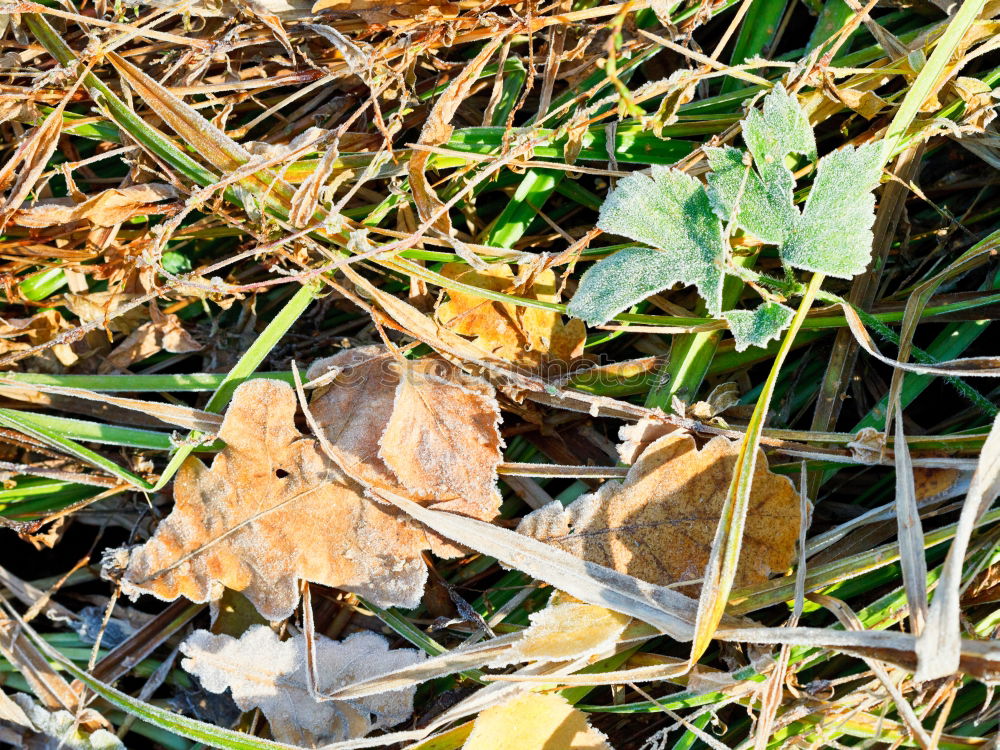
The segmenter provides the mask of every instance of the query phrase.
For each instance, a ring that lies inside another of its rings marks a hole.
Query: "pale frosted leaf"
[[[238,638],[197,630],[181,645],[184,669],[197,676],[206,690],[219,694],[230,688],[234,700],[241,710],[261,709],[268,721],[273,735],[280,741],[311,747],[361,737],[375,730],[393,726],[409,718],[412,713],[415,687],[349,700],[319,700],[309,691],[305,636],[301,634],[281,642],[276,633],[266,626],[256,624]],[[364,678],[367,674],[389,671],[417,663],[423,659],[423,653],[413,649],[388,650],[388,641],[382,636],[368,631],[353,634],[338,642],[320,635],[315,636],[317,690],[323,695]]]
[[[800,215],[793,202],[794,177],[782,161],[757,165],[755,170],[744,163],[744,152],[728,146],[721,148],[709,147],[705,149],[712,172],[707,175],[712,205],[725,223],[735,216],[736,225],[766,243],[781,244]]]
[[[448,289],[449,300],[437,308],[435,316],[443,325],[460,334],[475,337],[475,343],[498,356],[526,368],[535,369],[552,362],[569,362],[581,356],[586,338],[586,329],[582,321],[575,319],[565,322],[560,312],[496,301],[455,289]],[[526,298],[549,302],[560,302],[555,273],[550,269],[533,276],[529,285],[517,286],[510,265],[500,263],[478,271],[462,263],[451,263],[441,267],[440,274],[465,284],[492,291],[507,293]]]
[[[115,734],[105,729],[97,729],[91,732],[85,731],[81,726],[83,718],[65,710],[51,711],[36,702],[29,696],[23,693],[16,693],[10,700],[12,706],[20,710],[22,716],[28,719],[31,731],[48,740],[41,743],[26,737],[26,746],[47,750],[125,750],[125,746]],[[90,708],[83,711],[89,714],[94,713]]]
[[[428,547],[427,532],[406,522],[393,508],[371,500],[324,455],[316,441],[300,434],[294,424],[297,398],[289,385],[275,380],[259,379],[242,384],[235,392],[219,433],[226,445],[209,468],[193,457],[180,468],[174,483],[175,507],[148,542],[132,552],[123,580],[124,590],[134,596],[145,591],[167,601],[183,596],[201,603],[219,598],[223,586],[242,592],[269,621],[290,617],[299,600],[298,580],[302,579],[355,592],[383,605],[415,606],[419,602],[427,572],[420,552]]]
[[[524,750],[542,749],[563,750],[612,750],[607,737],[587,724],[587,715],[576,709],[564,698],[558,695],[529,692],[516,696],[502,704],[485,710],[477,718],[462,750],[512,750],[516,748]]]
[[[819,163],[816,176],[801,217],[794,226],[787,240],[780,249],[780,257],[788,265],[840,278],[849,278],[864,271],[870,260],[873,237],[871,229],[874,219],[875,198],[872,192],[878,185],[881,172],[881,143],[872,143],[857,148],[847,146],[824,157]]]
[[[582,496],[564,509],[557,501],[525,516],[517,530],[588,560],[662,586],[702,578],[737,459],[739,446],[723,436],[714,437],[699,451],[691,435],[673,432],[655,441],[640,455],[623,482],[609,481],[594,493]],[[757,464],[736,585],[747,585],[763,581],[772,573],[786,570],[792,562],[800,524],[799,496],[788,478],[772,474],[762,454]]]
[[[599,654],[613,646],[623,634],[631,619],[626,615],[601,607],[581,602],[567,601],[553,604],[530,616],[530,625],[512,651],[513,661],[561,661]]]
[[[780,83],[764,98],[761,110],[751,109],[743,121],[743,137],[757,164],[761,166],[770,163],[781,163],[787,155],[798,154],[814,159],[816,155],[816,144],[809,120],[794,94],[789,94]]]
[[[622,251],[592,267],[581,281],[581,286],[570,305],[570,312],[592,323],[603,323],[619,311],[650,294],[677,283],[694,284],[705,301],[709,314],[716,315],[721,309],[724,249],[721,223],[714,213],[707,192],[700,182],[678,170],[654,166],[651,177],[637,172],[621,180],[602,205],[597,225],[603,230],[645,243],[661,251],[660,257],[647,253],[636,256],[637,249]],[[636,272],[636,258],[648,266],[640,273]],[[614,292],[613,301],[603,301],[599,295]],[[630,254],[620,259],[622,252]]]
[[[422,503],[483,519],[493,519],[500,506],[496,469],[500,462],[503,443],[498,428],[500,413],[494,390],[485,380],[465,373],[442,359],[399,360],[381,345],[348,350],[314,364],[307,373],[311,380],[331,370],[339,370],[332,382],[316,390],[309,409],[328,442],[335,461],[348,474],[361,482],[412,497]]]
[[[642,247],[631,247],[620,250],[613,255],[598,262],[584,273],[574,296],[568,306],[568,312],[592,325],[600,325],[607,322],[615,315],[650,296],[678,283],[687,283],[688,269],[683,266],[683,259],[673,253]],[[704,276],[717,276],[720,291],[722,282],[722,273],[713,266],[705,266]]]
[[[781,334],[788,326],[794,316],[794,310],[775,302],[766,302],[751,310],[731,310],[723,314],[735,339],[735,348],[737,352],[745,351],[749,346],[764,347],[769,341],[779,338]]]

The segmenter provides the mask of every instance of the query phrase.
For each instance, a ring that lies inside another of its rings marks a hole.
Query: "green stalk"
[[[705,575],[690,658],[692,664],[703,655],[709,645],[726,609],[737,571],[759,447],[770,404],[781,369],[825,276],[816,272],[811,278],[777,354],[744,434],[728,494],[722,510]]]

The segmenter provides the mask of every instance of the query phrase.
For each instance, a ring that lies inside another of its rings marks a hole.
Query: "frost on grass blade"
[[[777,339],[790,323],[795,312],[791,309],[775,302],[767,302],[752,310],[732,310],[723,314],[735,339],[735,350],[740,353],[751,346],[764,347],[769,340]]]
[[[782,85],[778,84],[764,99],[762,110],[751,110],[743,121],[743,137],[756,163],[761,166],[768,163],[782,163],[785,157],[791,154],[799,154],[811,159],[816,158],[816,144],[808,118],[795,96],[787,93]]]
[[[816,177],[802,214],[780,251],[781,260],[791,266],[840,278],[850,278],[864,270],[870,260],[873,236],[871,230],[874,219],[875,198],[872,192],[878,185],[881,172],[880,144],[868,144],[857,149],[849,146],[825,156],[819,163]]]
[[[684,264],[677,253],[642,247],[629,247],[621,250],[596,264],[582,276],[577,292],[568,306],[568,312],[592,325],[600,325],[610,320],[613,316],[652,295],[678,283],[695,284],[704,297],[706,288],[713,288],[717,284],[721,294],[723,274],[713,263],[705,262],[701,269]],[[717,315],[722,301],[716,299],[712,314]]]
[[[743,160],[744,152],[733,147],[716,148],[710,147],[705,149],[712,172],[707,177],[713,207],[723,222],[727,222],[734,218],[737,226],[769,244],[781,244],[786,239],[789,229],[800,216],[793,202],[794,177],[782,162],[767,164],[758,163],[756,170],[748,167]]]
[[[704,299],[710,315],[718,315],[721,310],[724,248],[721,223],[714,213],[706,190],[697,180],[677,170],[653,166],[652,177],[636,173],[622,180],[603,204],[597,225],[601,229],[645,243],[658,249],[628,248],[595,265],[584,276],[577,294],[569,306],[570,313],[592,324],[604,323],[618,312],[654,293],[677,283],[694,284]]]

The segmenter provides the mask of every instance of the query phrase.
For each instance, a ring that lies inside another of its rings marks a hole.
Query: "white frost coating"
[[[597,225],[601,229],[645,243],[657,249],[630,248],[598,263],[583,276],[580,288],[568,307],[570,313],[592,324],[602,323],[635,302],[676,283],[694,284],[705,301],[710,314],[717,315],[721,310],[724,249],[721,223],[713,212],[707,192],[700,182],[678,170],[654,166],[651,177],[637,173],[621,180],[602,206]]]
[[[768,341],[779,338],[780,334],[788,327],[794,315],[794,310],[775,302],[767,302],[752,310],[732,310],[723,314],[735,339],[735,350],[740,353],[751,346],[764,347]]]
[[[708,146],[705,150],[712,172],[707,175],[712,206],[724,223],[734,218],[737,226],[769,244],[782,244],[792,226],[799,219],[799,213],[793,202],[794,177],[782,161],[762,164],[756,163],[756,168],[748,168],[744,161],[744,152],[732,147],[716,148]]]
[[[790,266],[847,279],[864,271],[870,260],[873,237],[871,229],[875,218],[875,199],[872,191],[878,186],[881,173],[881,143],[872,143],[856,148],[849,146],[825,156],[819,163],[816,176],[800,220],[796,222],[786,242],[780,249],[781,259]]]
[[[78,718],[64,710],[51,712],[37,703],[29,696],[23,693],[17,693],[10,698],[15,705],[23,711],[23,716],[31,722],[31,729],[53,740],[52,744],[45,744],[44,747],[58,747],[67,750],[125,750],[125,746],[115,734],[104,729],[98,729],[89,734],[80,730]]]
[[[743,137],[756,163],[761,166],[768,163],[781,163],[789,154],[799,154],[814,160],[816,156],[816,143],[808,118],[795,96],[788,94],[782,85],[778,84],[763,100],[762,110],[750,110],[743,122]]]
[[[219,694],[231,688],[234,701],[243,711],[260,708],[269,722],[272,733],[279,741],[310,747],[361,737],[377,729],[394,726],[412,715],[415,687],[348,700],[318,700],[310,693],[307,679],[306,638],[301,634],[282,642],[268,626],[252,626],[238,639],[201,630],[194,632],[179,648],[184,655],[183,668],[198,677],[205,689]],[[315,637],[318,689],[321,695],[358,681],[369,675],[392,671],[422,661],[423,653],[413,649],[388,650],[388,640],[376,633],[360,632],[338,642],[319,635]]]

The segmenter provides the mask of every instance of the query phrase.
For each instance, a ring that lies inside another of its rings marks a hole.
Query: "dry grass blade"
[[[902,410],[897,408],[895,415],[896,438],[894,456],[896,475],[896,510],[903,580],[908,602],[911,632],[919,637],[927,621],[927,566],[924,551],[924,536],[917,501],[913,470],[908,447],[905,439]]]
[[[915,679],[928,680],[947,676],[958,671],[962,646],[961,629],[960,593],[966,556],[972,534],[978,520],[1000,493],[1000,417],[998,417],[982,450],[979,463],[964,501],[955,536],[946,558],[928,614],[926,626],[917,641],[916,648],[918,658]]]

